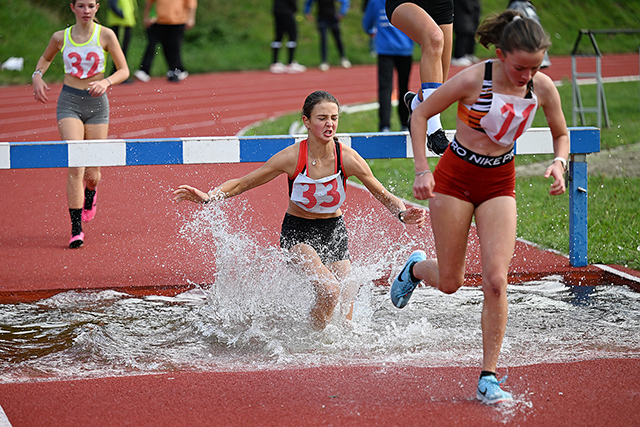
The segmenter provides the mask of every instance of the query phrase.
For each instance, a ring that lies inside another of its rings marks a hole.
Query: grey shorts
[[[58,121],[65,118],[76,118],[80,120],[85,124],[108,124],[109,120],[109,102],[106,93],[99,97],[92,97],[87,90],[78,89],[63,85],[58,99],[56,112]]]

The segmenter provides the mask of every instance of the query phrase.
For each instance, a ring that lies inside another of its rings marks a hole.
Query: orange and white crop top
[[[473,129],[487,134],[495,144],[507,147],[513,144],[518,137],[531,126],[538,106],[537,97],[533,91],[533,80],[529,81],[527,85],[527,91],[524,98],[519,96],[494,93],[492,89],[492,60],[487,60],[485,64],[485,73],[481,92],[476,102],[472,105],[468,105],[458,102],[457,116],[464,123]]]
[[[307,174],[308,142],[305,138],[300,144],[297,167],[294,176],[288,178],[290,200],[298,206],[308,212],[317,213],[333,213],[339,210],[346,199],[346,177],[343,170],[341,157],[342,151],[341,145],[336,139],[334,143],[335,157],[335,173],[329,176],[318,179],[311,179]]]
[[[106,59],[106,53],[100,43],[100,35],[102,26],[95,23],[93,33],[87,42],[80,44],[75,43],[71,37],[71,27],[66,28],[64,32],[64,40],[61,52],[62,52],[65,73],[83,79],[88,78],[105,71]]]

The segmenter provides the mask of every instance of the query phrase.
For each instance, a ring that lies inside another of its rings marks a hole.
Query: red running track
[[[484,407],[473,400],[477,368],[421,368],[398,365],[367,367],[328,367],[271,371],[185,373],[65,381],[0,384],[0,404],[13,426],[67,426],[260,425],[496,425],[640,425],[640,360],[632,358],[509,367],[510,382],[528,393],[515,407],[499,409]],[[174,294],[190,287],[188,282],[211,283],[213,254],[203,254],[180,236],[179,229],[195,206],[175,206],[171,201],[171,189],[184,182],[204,188],[256,168],[254,164],[104,168],[97,219],[85,226],[86,247],[75,251],[66,250],[69,229],[64,190],[65,169],[0,170],[0,302],[38,299],[63,290],[117,288],[125,292]],[[111,138],[120,138],[230,135],[257,121],[300,109],[305,96],[315,89],[329,90],[345,105],[376,100],[375,66],[360,66],[349,70],[333,69],[327,73],[312,70],[300,75],[272,75],[263,71],[192,76],[177,85],[161,79],[114,87],[111,93]],[[52,85],[50,102],[43,106],[32,101],[30,87],[0,87],[0,141],[57,140],[54,105],[60,85]],[[559,273],[569,284],[634,283],[594,266],[571,268],[567,258],[518,242],[510,274],[511,284]],[[379,241],[352,240],[352,257],[383,249],[387,241],[416,246],[430,242],[430,230],[406,229],[365,192],[352,186],[344,214],[348,225],[375,208],[384,238]],[[228,205],[230,221],[238,221],[237,210],[250,205],[253,233],[266,244],[275,244],[286,201],[286,185],[283,178],[233,200]],[[638,75],[638,55],[622,55],[603,58],[603,76]],[[468,259],[468,284],[479,283],[477,238],[472,234]],[[569,58],[555,58],[548,72],[555,80],[570,76]],[[627,270],[628,275],[640,277],[640,273]],[[416,69],[413,86],[418,87]]]

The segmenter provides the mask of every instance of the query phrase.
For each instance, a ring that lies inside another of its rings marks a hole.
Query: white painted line
[[[12,427],[12,426],[2,407],[0,405],[0,427]]]
[[[640,278],[626,273],[613,268],[606,265],[598,264],[594,264],[595,266],[608,272],[628,280],[640,283]]]

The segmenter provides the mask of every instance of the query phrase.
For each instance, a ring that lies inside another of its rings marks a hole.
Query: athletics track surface
[[[635,358],[510,367],[510,383],[530,392],[531,409],[508,414],[477,404],[473,399],[477,368],[421,368],[396,365],[381,367],[326,367],[277,371],[192,373],[14,384],[0,384],[0,404],[13,426],[191,425],[492,425],[505,421],[520,425],[640,425],[640,361]],[[99,209],[95,220],[85,226],[86,246],[74,252],[66,249],[69,229],[64,190],[65,169],[0,170],[0,272],[0,302],[37,299],[62,290],[116,288],[132,293],[174,294],[189,287],[188,282],[210,283],[211,257],[185,245],[177,234],[182,221],[196,206],[174,206],[169,191],[184,182],[203,188],[256,168],[252,164],[104,168],[99,194]],[[321,88],[332,93],[345,105],[372,102],[376,100],[376,74],[374,66],[358,66],[348,70],[333,68],[326,74],[313,69],[301,75],[274,75],[264,72],[195,75],[176,85],[161,79],[115,87],[110,91],[111,111],[110,138],[147,138],[232,135],[254,122],[300,109],[306,94]],[[30,87],[0,87],[0,141],[46,141],[59,139],[55,122],[55,101],[61,85],[52,85],[49,103],[44,106],[33,102]],[[518,242],[509,278],[514,283],[559,273],[570,284],[626,283],[637,286],[640,273],[622,269],[628,276],[620,277],[593,265],[578,269],[570,267],[567,258]],[[250,206],[255,235],[266,244],[275,244],[286,201],[285,179],[277,179],[260,191],[248,192],[230,208]],[[373,208],[380,214],[380,228],[398,240],[423,241],[430,239],[430,231],[405,230],[364,191],[352,186],[345,210],[346,222]],[[638,55],[604,56],[603,77],[638,75]],[[468,262],[468,283],[478,284],[479,274],[477,239],[472,234]],[[545,71],[555,79],[570,78],[570,58],[554,58],[552,67]],[[355,259],[362,250],[377,250],[373,247],[351,249]],[[417,87],[417,68],[413,69],[412,87]]]

